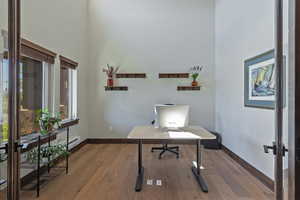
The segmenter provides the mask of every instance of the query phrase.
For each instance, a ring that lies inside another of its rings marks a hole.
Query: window
[[[0,121],[1,129],[0,127],[1,135],[1,139],[0,144],[3,140],[4,141],[6,142],[8,139],[8,60],[4,58],[4,54],[0,54],[0,99]]]
[[[61,69],[60,70],[60,108],[61,116],[63,120],[76,119],[77,117],[77,69],[78,63],[75,62],[62,56],[60,56]]]
[[[20,65],[20,126],[20,130],[22,135],[28,134],[39,131],[39,126],[36,122],[36,114],[37,110],[44,109],[49,109],[51,100],[49,99],[50,95],[50,69],[49,64],[44,62],[38,61],[28,57],[22,57]]]
[[[47,108],[51,110],[53,101],[52,96],[51,84],[52,76],[52,69],[51,65],[54,64],[55,54],[28,41],[21,39],[21,54],[19,70],[20,86],[19,96],[20,104],[19,110],[20,128],[21,135],[31,134],[39,131],[39,126],[36,122],[36,111],[38,110]],[[7,140],[8,130],[8,65],[9,65],[7,52],[0,52],[0,117],[1,133],[3,141]]]
[[[20,127],[21,135],[24,135],[39,131],[39,126],[35,123],[37,110],[49,108],[51,100],[49,99],[50,95],[50,82],[50,64],[32,59],[32,58],[22,56],[20,63],[20,109],[19,107]],[[3,102],[1,107],[2,113],[1,111],[2,132],[7,131],[8,115],[8,63],[8,59],[2,59],[1,78],[1,102]],[[7,138],[7,132],[3,138]]]

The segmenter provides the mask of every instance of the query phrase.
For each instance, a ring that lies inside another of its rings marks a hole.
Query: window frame
[[[62,120],[63,123],[69,121],[73,120],[78,119],[78,104],[77,106],[78,100],[77,92],[78,82],[78,68],[77,70],[78,63],[74,61],[63,56],[60,56],[60,70],[65,69],[69,70],[68,71],[68,93],[69,91],[68,100],[68,117]],[[61,76],[60,79],[60,87],[59,87],[61,90]],[[61,98],[59,101],[59,105],[61,105]]]
[[[25,57],[34,60],[38,61],[42,63],[42,77],[42,109],[47,109],[51,112],[55,111],[55,101],[54,96],[55,92],[54,77],[54,67],[55,61],[57,54],[49,50],[30,41],[23,38],[22,37],[20,43],[21,49],[21,57]],[[0,52],[0,59],[1,73],[3,73],[3,69],[4,67],[3,62],[5,59],[8,60],[7,56],[8,42],[8,34],[6,30],[1,30],[1,33],[4,44],[4,52]],[[1,74],[1,82],[3,82],[3,74]],[[1,108],[0,111],[3,112],[3,108]],[[24,134],[28,135],[33,133]],[[1,87],[1,91],[4,92],[2,89]],[[22,60],[19,61],[22,62]]]

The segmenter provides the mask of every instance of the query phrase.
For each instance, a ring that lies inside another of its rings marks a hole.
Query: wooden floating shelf
[[[196,91],[194,90],[200,91],[201,87],[202,86],[178,86],[177,89],[179,91]]]
[[[159,78],[189,78],[189,73],[159,73]]]
[[[126,86],[117,86],[111,87],[105,86],[105,90],[108,91],[127,91],[128,89],[128,87]]]
[[[118,73],[117,75],[116,73],[116,78],[146,78],[146,74],[144,73]]]

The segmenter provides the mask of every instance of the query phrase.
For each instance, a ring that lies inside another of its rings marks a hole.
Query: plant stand
[[[33,165],[33,169],[36,170],[36,187],[35,185],[36,191],[36,195],[38,198],[40,194],[41,180],[42,177],[50,177],[49,174],[52,168],[60,169],[64,169],[66,174],[68,174],[69,168],[69,156],[68,153],[65,157],[65,166],[54,166],[56,161],[57,162],[61,159],[61,155],[57,157],[53,159],[52,160],[50,155],[46,158],[47,162],[43,161],[43,157],[41,154],[41,147],[43,144],[43,140],[47,139],[47,143],[48,147],[51,147],[51,136],[56,135],[64,130],[66,130],[66,151],[69,152],[69,135],[70,129],[69,127],[65,127],[57,130],[53,132],[51,132],[44,136],[39,135],[37,138],[37,147],[36,147],[38,152],[37,159],[37,163]],[[44,171],[46,171],[48,175],[46,176],[42,176],[42,175]],[[55,163],[52,167],[51,163]]]

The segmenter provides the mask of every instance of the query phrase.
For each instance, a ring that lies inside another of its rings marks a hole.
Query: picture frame
[[[275,104],[276,80],[275,57],[275,53],[274,49],[249,59],[245,60],[244,65],[244,105],[247,107],[252,107],[266,109],[275,109]],[[284,78],[285,76],[285,65],[283,63],[284,73]],[[285,87],[285,77],[284,79],[283,89]],[[284,62],[285,64],[285,56],[284,58]],[[285,103],[285,98],[284,99],[284,105]],[[283,95],[285,96],[285,91]]]

